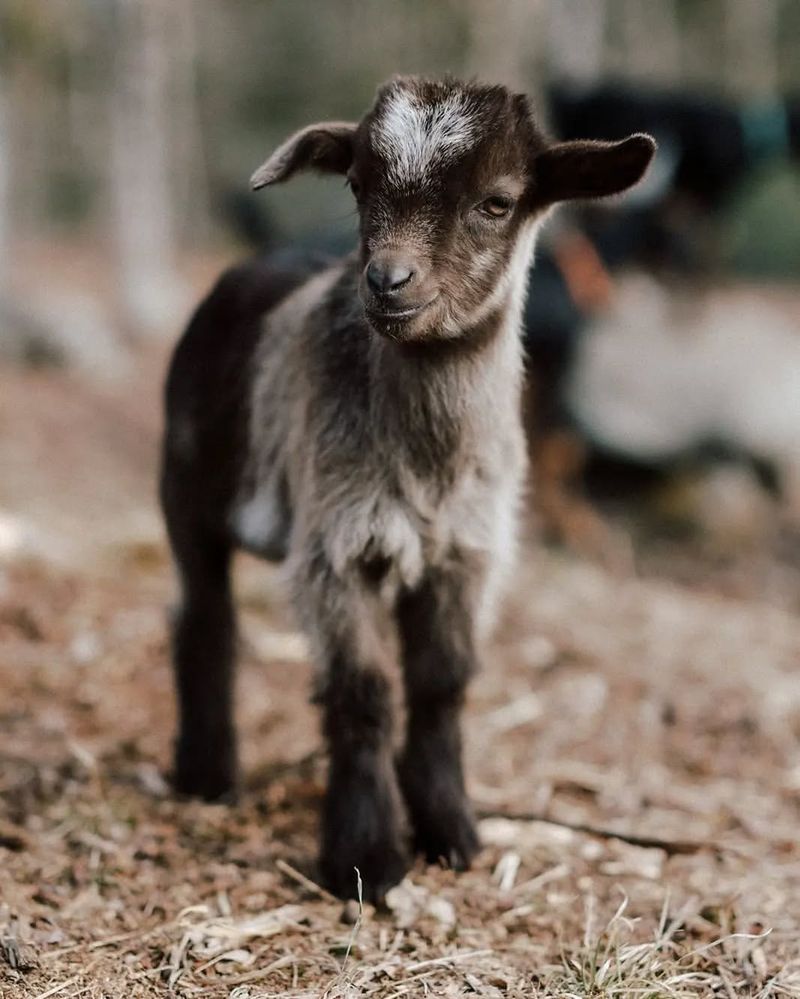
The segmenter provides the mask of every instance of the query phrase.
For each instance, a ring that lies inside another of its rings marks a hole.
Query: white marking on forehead
[[[432,167],[452,158],[470,146],[475,137],[476,121],[469,112],[465,95],[457,92],[436,103],[422,103],[406,91],[399,91],[389,97],[382,114],[376,124],[374,142],[375,150],[386,158],[389,177],[394,183],[401,184],[423,179]]]

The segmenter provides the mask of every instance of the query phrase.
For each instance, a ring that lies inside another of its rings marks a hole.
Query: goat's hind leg
[[[179,730],[175,748],[174,785],[179,793],[215,800],[232,797],[236,788],[236,751],[233,715],[233,684],[235,621],[230,578],[231,547],[227,540],[190,530],[183,524],[179,531],[171,530],[170,535],[181,584],[181,601],[173,621],[172,650],[179,709]]]
[[[474,609],[471,595],[476,588],[467,566],[455,565],[445,569],[431,569],[419,587],[400,596],[397,609],[408,713],[406,742],[399,764],[400,781],[412,822],[416,847],[431,862],[443,860],[456,869],[467,868],[480,845],[464,787],[460,725],[460,717],[467,683],[477,664],[474,640]]]

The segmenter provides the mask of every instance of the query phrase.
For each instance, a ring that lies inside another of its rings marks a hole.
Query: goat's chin
[[[415,341],[427,338],[428,323],[423,326],[413,320],[395,320],[375,319],[368,317],[369,324],[376,334],[382,338],[399,343]]]
[[[442,311],[439,307],[439,302],[435,299],[407,315],[393,315],[374,310],[365,306],[365,316],[371,328],[381,337],[396,342],[417,342],[435,339],[437,335],[437,330],[441,327]]]

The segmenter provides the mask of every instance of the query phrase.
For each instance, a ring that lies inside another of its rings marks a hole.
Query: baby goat
[[[548,143],[534,122],[526,98],[496,86],[398,77],[383,87],[362,121],[313,124],[287,139],[252,177],[254,189],[280,182],[307,168],[345,175],[359,207],[360,246],[356,254],[306,280],[253,263],[226,273],[197,311],[175,353],[166,392],[167,424],[160,494],[184,595],[175,626],[174,653],[180,709],[175,778],[178,791],[214,800],[234,790],[237,769],[231,695],[235,624],[229,576],[231,553],[238,546],[270,559],[286,559],[297,611],[311,642],[331,764],[322,825],[321,866],[325,882],[340,895],[353,894],[357,866],[368,898],[378,900],[406,871],[405,813],[418,851],[459,868],[467,866],[479,845],[462,778],[459,714],[514,546],[516,512],[526,463],[520,413],[522,366],[520,319],[536,232],[548,207],[559,200],[617,194],[640,179],[656,148],[649,137],[637,134],[617,143]],[[401,661],[408,715],[404,747],[395,760],[389,672],[395,654]]]

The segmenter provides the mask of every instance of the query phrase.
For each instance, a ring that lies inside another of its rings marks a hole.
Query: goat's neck
[[[507,270],[496,292],[486,304],[486,314],[479,317],[473,328],[464,330],[458,339],[428,346],[422,345],[409,352],[399,345],[376,340],[373,370],[384,388],[378,395],[383,412],[381,422],[413,428],[418,433],[438,433],[442,421],[446,420],[461,442],[474,438],[481,428],[507,420],[518,421],[523,364],[521,325],[530,263],[535,241],[534,226],[521,234]]]

